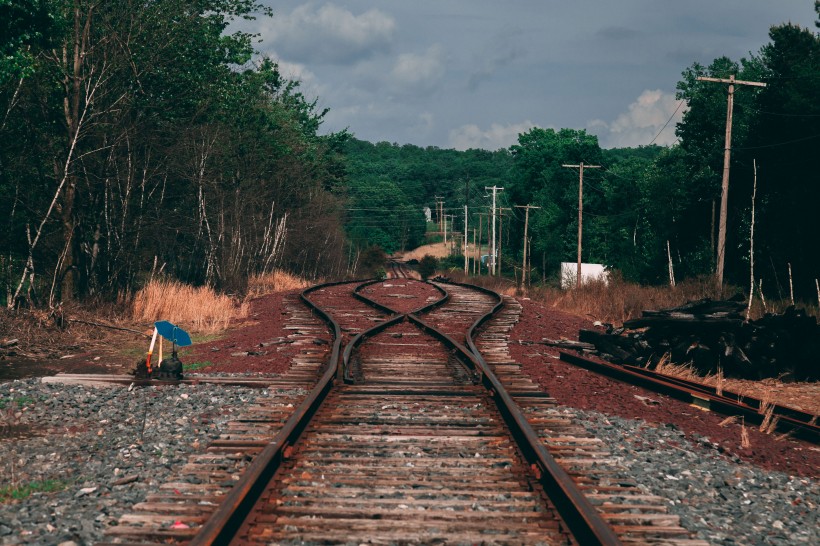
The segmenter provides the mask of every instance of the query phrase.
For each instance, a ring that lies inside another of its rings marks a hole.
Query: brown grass
[[[257,297],[274,293],[306,288],[315,283],[292,274],[281,270],[274,270],[273,272],[252,276],[248,282],[248,297]],[[320,284],[322,280],[315,282]]]
[[[708,297],[716,298],[718,295],[712,280],[708,278],[689,280],[679,283],[676,287],[660,286],[643,286],[627,282],[615,276],[607,283],[600,281],[594,281],[583,284],[579,289],[566,290],[558,288],[545,287],[531,288],[529,294],[531,298],[544,304],[564,311],[613,324],[621,324],[627,320],[639,317],[645,309],[660,309],[678,306],[687,302]]]
[[[151,322],[162,320],[167,320],[196,332],[213,333],[226,329],[233,320],[246,317],[248,313],[248,303],[241,304],[231,297],[217,294],[214,290],[208,287],[195,287],[175,281],[152,281],[136,294],[133,301],[133,315],[135,320]]]

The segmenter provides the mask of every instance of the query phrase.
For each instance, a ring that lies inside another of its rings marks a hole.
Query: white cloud
[[[602,146],[606,148],[621,147],[635,147],[652,143],[665,146],[673,144],[676,140],[675,131],[675,126],[681,120],[686,107],[679,102],[672,93],[665,93],[659,90],[644,90],[636,101],[629,105],[628,110],[617,116],[615,120],[609,123],[599,119],[590,121],[587,125],[588,129],[599,136]]]
[[[445,72],[442,49],[439,45],[433,45],[423,54],[419,55],[411,53],[403,54],[399,56],[391,72],[391,84],[395,90],[401,93],[425,93],[431,91],[442,78]]]
[[[338,64],[349,64],[378,52],[389,50],[392,42],[395,23],[393,18],[376,9],[371,9],[359,15],[330,3],[318,8],[311,3],[296,7],[290,14],[274,15],[263,33],[263,37],[289,58],[299,61]]]
[[[519,123],[504,125],[493,123],[488,129],[484,130],[474,124],[466,124],[449,132],[449,144],[457,150],[478,149],[484,149],[493,151],[511,146],[517,142],[519,134],[526,132],[536,126],[533,122],[527,120]]]

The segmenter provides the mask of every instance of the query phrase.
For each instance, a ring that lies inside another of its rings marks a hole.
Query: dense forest
[[[486,245],[490,186],[499,186],[502,274],[520,277],[523,249],[524,205],[530,205],[527,244],[534,282],[555,280],[560,261],[575,261],[578,225],[578,169],[562,167],[569,164],[601,165],[584,173],[583,261],[607,264],[629,280],[644,283],[669,283],[669,261],[678,279],[714,273],[728,86],[697,79],[702,76],[766,82],[767,88],[738,86],[735,92],[725,280],[748,288],[753,205],[755,274],[775,297],[788,296],[790,267],[797,295],[813,295],[820,268],[816,239],[820,181],[815,168],[820,132],[820,39],[815,31],[788,24],[771,27],[769,43],[745,59],[717,58],[706,67],[696,63],[685,69],[676,89],[685,112],[675,145],[606,150],[585,130],[532,128],[508,149],[462,151],[356,140],[347,132],[321,134],[325,112],[300,92],[299,82],[283,78],[275,62],[253,55],[253,35],[225,32],[236,18],[266,17],[270,14],[253,0],[158,0],[140,3],[51,0],[0,0],[0,222],[0,298],[9,306],[22,301],[45,305],[77,298],[112,298],[140,287],[149,278],[160,275],[240,293],[249,276],[281,268],[312,278],[350,275],[362,250],[378,247],[390,253],[419,246],[445,220],[450,231],[463,232],[464,206],[468,207],[468,239],[480,228]],[[426,222],[424,208],[432,210],[433,222]]]
[[[302,95],[297,82],[284,79],[273,61],[254,61],[251,35],[224,33],[231,20],[267,14],[253,0],[157,0],[143,3],[40,0],[1,0],[0,19],[4,28],[0,69],[0,201],[0,277],[7,304],[23,298],[46,304],[93,296],[109,297],[138,288],[145,278],[162,273],[195,284],[206,283],[227,291],[241,290],[249,275],[282,267],[309,276],[343,274],[347,267],[339,197],[332,191],[342,180],[341,148],[347,134],[318,135],[324,113]]]

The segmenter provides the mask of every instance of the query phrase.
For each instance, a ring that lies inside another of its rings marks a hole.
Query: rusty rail
[[[277,435],[252,462],[223,501],[189,544],[193,546],[215,545],[226,544],[241,525],[247,513],[258,499],[267,484],[284,461],[287,448],[292,445],[303,431],[328,394],[336,377],[342,339],[340,325],[322,309],[311,301],[306,295],[323,287],[344,284],[344,282],[334,282],[315,286],[305,290],[299,295],[303,302],[327,322],[333,333],[334,341],[330,359],[326,370],[314,388],[294,412]]]
[[[498,302],[489,312],[479,318],[469,329],[467,334],[468,358],[473,362],[480,375],[480,381],[490,393],[525,458],[531,466],[537,478],[576,539],[582,545],[617,545],[622,543],[612,528],[583,494],[569,475],[555,460],[545,447],[532,427],[478,350],[473,340],[476,329],[489,320],[503,307],[503,300],[497,293],[482,287],[461,283],[449,283],[483,292],[495,298]],[[454,341],[449,340],[454,348],[463,347]],[[450,339],[444,334],[439,334],[445,338]]]
[[[259,454],[208,521],[190,543],[197,546],[225,544],[241,525],[247,513],[262,493],[266,485],[286,458],[287,448],[295,443],[327,396],[337,375],[351,381],[349,360],[354,348],[368,337],[406,319],[438,338],[453,352],[460,362],[473,372],[474,381],[482,384],[489,392],[526,461],[578,542],[587,545],[618,545],[620,541],[612,529],[583,495],[569,476],[558,464],[545,448],[523,414],[480,354],[472,340],[475,328],[484,323],[502,307],[502,299],[495,292],[470,285],[460,285],[493,295],[498,301],[491,311],[478,319],[469,329],[467,339],[469,349],[414,315],[442,306],[449,298],[447,291],[436,286],[443,294],[442,298],[411,313],[400,314],[381,304],[374,306],[395,316],[357,335],[340,355],[342,338],[339,324],[307,297],[309,293],[327,286],[345,284],[337,282],[314,286],[302,292],[301,299],[327,322],[333,331],[334,341],[331,356],[326,370],[317,384],[269,445]],[[369,282],[356,288],[357,298],[369,304],[376,303],[357,292]]]
[[[560,351],[561,360],[630,384],[637,385],[659,393],[727,415],[742,415],[749,423],[760,425],[766,417],[759,412],[763,404],[758,400],[746,397],[742,403],[737,396],[718,395],[715,389],[696,383],[660,375],[647,369],[598,362]],[[806,413],[779,406],[772,406],[773,413],[777,418],[776,427],[782,431],[791,433],[793,437],[802,439],[816,444],[820,442],[820,427],[811,421],[817,418]]]

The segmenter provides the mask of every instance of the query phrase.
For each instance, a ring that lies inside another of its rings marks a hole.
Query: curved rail
[[[345,284],[345,282],[332,282],[308,288],[300,294],[301,300],[327,323],[333,332],[334,340],[330,358],[326,370],[316,385],[287,421],[280,431],[274,438],[251,463],[223,501],[189,544],[197,546],[226,544],[239,528],[244,520],[246,515],[261,495],[266,485],[287,457],[289,447],[295,442],[330,391],[337,372],[342,337],[340,325],[320,307],[315,304],[306,296],[310,293],[324,287]]]
[[[482,384],[489,392],[525,459],[569,528],[580,544],[600,545],[607,544],[618,545],[620,541],[612,529],[583,495],[569,476],[547,451],[521,411],[480,354],[472,340],[475,329],[488,320],[501,308],[503,301],[499,295],[487,289],[470,285],[460,285],[492,295],[499,301],[491,311],[479,318],[468,330],[467,348],[415,315],[429,311],[447,302],[450,296],[444,288],[436,287],[443,294],[442,298],[411,313],[401,314],[381,304],[373,306],[395,316],[359,334],[345,348],[340,361],[341,329],[337,322],[306,296],[310,293],[321,288],[346,283],[335,282],[315,286],[302,292],[301,299],[329,324],[334,333],[333,349],[327,368],[318,383],[289,419],[271,443],[259,454],[208,521],[190,543],[197,546],[219,544],[225,544],[241,525],[246,515],[262,493],[266,485],[289,454],[289,449],[304,430],[327,396],[337,375],[351,381],[349,360],[354,348],[369,336],[407,319],[442,341],[465,367],[471,370],[474,382]],[[365,282],[354,290],[357,298],[369,304],[377,304],[357,291],[373,283]]]
[[[489,320],[503,307],[503,298],[493,291],[482,287],[461,283],[450,282],[455,285],[477,290],[497,298],[497,303],[491,310],[480,317],[469,329],[467,335],[467,345],[481,374],[481,381],[499,408],[508,426],[539,481],[579,543],[586,545],[617,545],[622,543],[611,527],[579,489],[573,480],[548,451],[517,405],[484,359],[473,340],[476,329]]]

